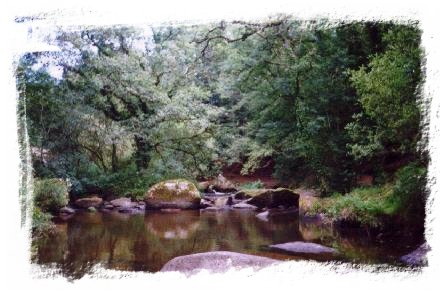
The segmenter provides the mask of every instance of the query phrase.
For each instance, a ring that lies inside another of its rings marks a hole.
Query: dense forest
[[[421,137],[423,115],[420,98],[420,86],[423,81],[423,52],[420,46],[421,33],[417,23],[300,21],[288,16],[281,16],[262,22],[232,21],[201,25],[149,27],[145,28],[125,27],[62,29],[53,32],[50,42],[61,49],[55,52],[33,52],[22,56],[17,67],[17,84],[20,92],[18,112],[26,126],[32,157],[33,174],[36,179],[56,178],[69,179],[71,199],[93,193],[108,196],[123,196],[140,200],[153,184],[166,179],[183,178],[196,182],[209,179],[235,166],[240,166],[242,175],[252,175],[261,169],[267,169],[282,187],[310,187],[318,189],[325,201],[312,210],[337,213],[344,207],[355,207],[355,219],[361,222],[373,222],[367,214],[401,212],[405,217],[423,223],[427,161],[426,138]],[[352,192],[360,200],[353,203],[347,196]],[[370,187],[361,188],[364,177],[369,180]],[[380,202],[380,195],[390,195]]]

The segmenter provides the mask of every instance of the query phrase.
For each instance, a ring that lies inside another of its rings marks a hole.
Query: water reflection
[[[257,219],[254,212],[238,210],[216,212],[184,211],[177,213],[148,212],[144,214],[126,214],[114,212],[104,213],[92,213],[82,212],[65,221],[59,219],[56,232],[48,237],[34,238],[33,243],[36,251],[31,260],[36,263],[46,265],[55,263],[66,276],[77,279],[90,271],[93,265],[99,263],[106,268],[156,272],[168,261],[177,256],[200,252],[220,250],[232,251],[267,256],[279,259],[299,259],[303,257],[270,252],[267,245],[292,241],[310,241],[337,248],[343,255],[343,259],[361,262],[391,262],[407,252],[404,244],[397,241],[385,241],[381,243],[372,241],[363,233],[341,233],[332,227],[313,222],[299,222],[297,213],[273,216],[267,221]]]

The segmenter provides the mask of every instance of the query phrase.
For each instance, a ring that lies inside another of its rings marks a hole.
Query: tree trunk
[[[138,170],[146,169],[150,161],[150,154],[149,154],[152,148],[150,144],[145,141],[145,139],[139,136],[135,136],[136,151],[135,155],[135,159]]]
[[[111,159],[112,171],[115,172],[117,171],[117,154],[116,145],[114,142],[112,145],[112,157]]]

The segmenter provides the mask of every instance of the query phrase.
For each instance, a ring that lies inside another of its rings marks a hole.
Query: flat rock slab
[[[171,271],[176,271],[188,274],[196,273],[201,270],[207,270],[211,272],[225,272],[232,268],[239,268],[252,267],[255,269],[259,269],[281,261],[264,257],[239,253],[224,251],[215,251],[211,252],[200,253],[176,257],[165,264],[161,270],[162,272]]]
[[[426,244],[422,244],[422,245],[412,252],[408,254],[401,257],[400,260],[404,263],[410,266],[426,266],[427,264],[427,253],[430,249],[430,247]]]
[[[319,244],[307,242],[287,242],[289,243],[278,244],[269,246],[269,248],[279,250],[281,250],[295,254],[338,254],[338,251],[332,248],[324,246]]]
[[[233,204],[232,208],[237,209],[245,209],[254,210],[259,209],[256,206],[245,203],[239,203],[234,205]]]

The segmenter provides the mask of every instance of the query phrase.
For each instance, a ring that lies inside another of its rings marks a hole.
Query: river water
[[[312,259],[312,257],[290,255],[271,251],[267,246],[274,244],[295,241],[309,241],[335,248],[341,253],[339,260],[358,263],[375,264],[381,263],[398,264],[399,257],[413,250],[419,242],[409,239],[401,241],[381,236],[375,239],[369,238],[364,230],[350,230],[345,233],[334,228],[313,222],[300,221],[297,213],[287,214],[272,217],[267,221],[260,220],[253,211],[237,209],[214,212],[207,212],[195,210],[183,211],[175,213],[149,212],[138,214],[126,214],[115,212],[80,212],[66,220],[56,220],[56,230],[50,236],[33,238],[32,262],[41,265],[54,267],[65,276],[78,279],[87,273],[97,264],[109,269],[157,272],[168,261],[177,256],[209,251],[223,250],[264,256],[280,259]],[[313,257],[318,260],[327,260],[327,257]]]

